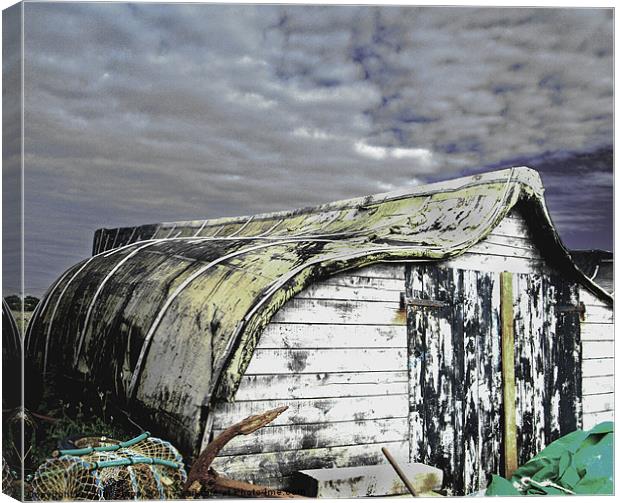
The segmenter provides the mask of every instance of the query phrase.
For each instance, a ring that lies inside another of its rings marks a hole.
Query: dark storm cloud
[[[89,253],[92,233],[97,227],[251,213],[299,206],[382,191],[466,172],[466,168],[497,165],[510,158],[540,158],[540,152],[589,151],[612,144],[612,16],[606,10],[498,9],[89,4],[26,4],[26,57],[25,66],[27,283],[30,291],[40,294],[61,271]],[[583,173],[565,164],[565,172],[550,171],[544,181],[574,188],[561,196],[589,199],[578,186]],[[565,228],[600,222],[600,215],[586,212],[572,218],[560,199],[555,212]],[[611,187],[610,166],[587,187],[609,193]]]

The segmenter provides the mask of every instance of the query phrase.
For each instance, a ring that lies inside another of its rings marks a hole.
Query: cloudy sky
[[[39,296],[62,271],[90,253],[93,232],[97,228],[175,220],[235,215],[299,207],[513,165],[526,164],[541,170],[552,215],[567,245],[577,248],[612,248],[612,83],[613,15],[609,9],[543,9],[259,6],[210,5],[30,3],[25,6],[26,291]],[[4,290],[12,288],[10,272]]]

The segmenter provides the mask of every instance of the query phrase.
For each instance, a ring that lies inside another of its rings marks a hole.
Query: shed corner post
[[[514,322],[513,291],[513,274],[508,272],[501,272],[500,277],[501,346],[502,363],[503,404],[504,433],[504,475],[508,480],[517,468],[517,442],[516,419],[516,394],[515,371],[515,345]]]

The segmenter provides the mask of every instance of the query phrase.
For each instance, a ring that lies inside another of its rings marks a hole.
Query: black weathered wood
[[[481,315],[479,331],[480,337],[478,345],[479,363],[478,372],[479,392],[480,424],[479,453],[480,457],[478,481],[480,485],[485,486],[491,474],[499,472],[500,467],[498,454],[501,450],[501,437],[502,433],[500,421],[502,400],[501,385],[501,348],[498,306],[493,303],[499,301],[499,279],[496,274],[478,274],[477,287]]]
[[[424,433],[425,429],[424,418],[424,394],[423,377],[425,373],[425,355],[426,351],[424,333],[425,316],[421,312],[407,310],[408,356],[409,390],[409,428],[410,450],[410,462],[423,462],[425,455],[425,446]],[[421,297],[423,291],[422,276],[422,268],[407,265],[405,272],[406,295],[410,298]]]
[[[479,274],[485,274],[474,271],[464,271],[464,310],[463,329],[464,335],[462,348],[456,348],[456,353],[462,355],[464,362],[464,400],[463,407],[464,411],[463,434],[464,462],[463,467],[464,487],[466,493],[478,487],[478,472],[480,456],[478,443],[479,437],[478,429],[480,420],[479,413],[479,383],[478,379],[479,355],[478,343],[480,338],[481,328],[484,323],[480,318],[484,315],[480,311],[479,293],[477,287]]]
[[[545,416],[546,420],[545,425],[545,442],[546,444],[559,437],[559,409],[556,405],[556,393],[558,389],[559,376],[556,368],[558,364],[558,359],[556,339],[556,285],[554,279],[547,275],[544,275],[542,284],[545,315],[544,322],[544,336],[542,342],[542,346],[544,358],[545,391],[546,399],[543,403]]]
[[[464,494],[464,472],[463,468],[465,461],[464,434],[463,428],[464,416],[464,403],[465,393],[464,378],[465,370],[464,365],[465,361],[462,350],[464,346],[464,300],[463,291],[464,271],[453,269],[453,290],[454,299],[452,311],[452,338],[454,351],[453,362],[453,412],[454,430],[453,434],[455,447],[454,460],[454,468],[452,472],[452,491],[456,494]]]
[[[581,424],[582,409],[581,392],[581,351],[579,311],[565,311],[557,313],[556,320],[556,338],[558,346],[558,366],[559,381],[556,385],[559,392],[559,424],[560,436],[564,435],[577,429]],[[556,290],[556,306],[579,305],[578,285],[568,282],[563,278],[555,276]]]
[[[441,468],[444,472],[444,486],[451,494],[467,494],[486,486],[490,474],[501,472],[503,467],[503,410],[499,273],[466,271],[427,265],[407,267],[406,284],[406,299],[419,299],[418,306],[407,305],[407,313],[410,396],[410,435],[411,459]],[[535,274],[514,274],[513,279],[513,314],[517,433],[518,463],[523,464],[561,434],[574,430],[580,418],[581,352],[579,338],[579,313],[576,309],[559,311],[556,306],[578,304],[576,287],[556,278]],[[419,304],[434,305],[431,309],[422,308]],[[446,434],[453,440],[450,446]]]

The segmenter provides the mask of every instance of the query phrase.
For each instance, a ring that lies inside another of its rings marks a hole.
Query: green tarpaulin
[[[588,431],[577,430],[553,442],[524,465],[517,469],[509,480],[494,474],[492,480],[486,491],[486,496],[529,495],[604,494],[613,494],[613,422],[603,422]]]

